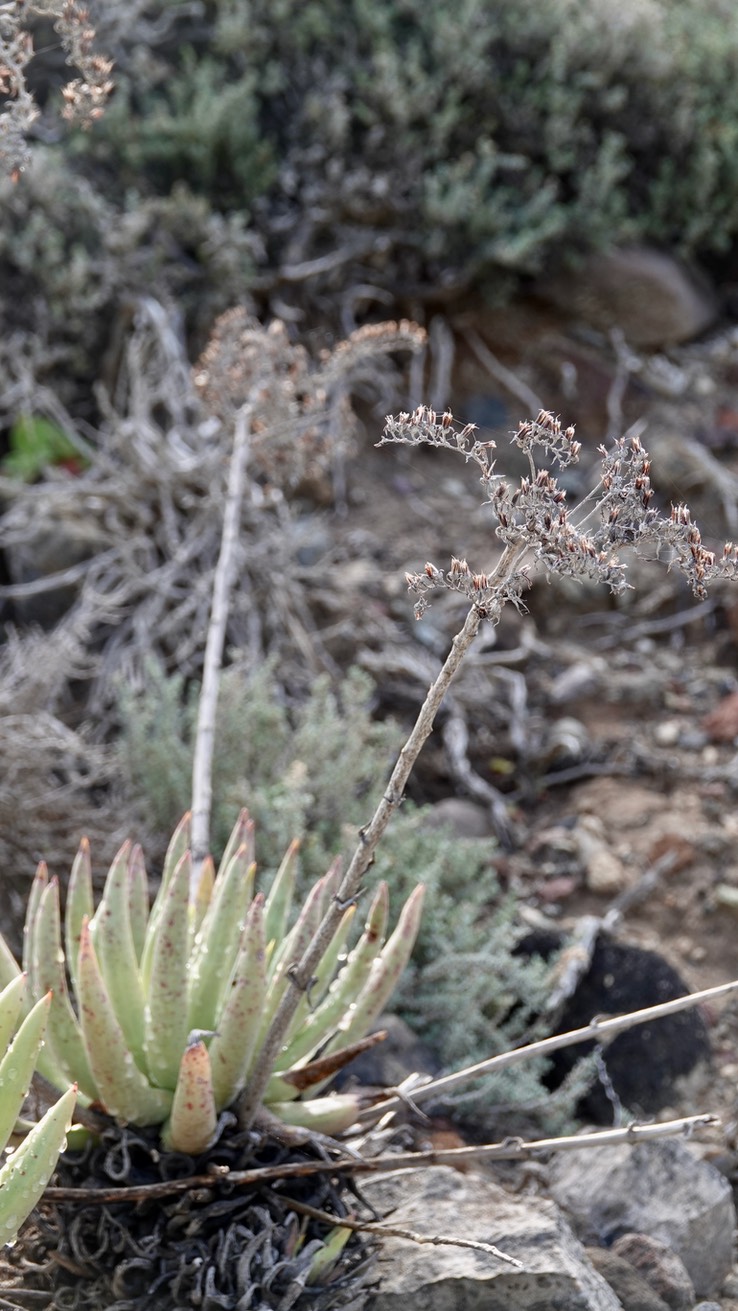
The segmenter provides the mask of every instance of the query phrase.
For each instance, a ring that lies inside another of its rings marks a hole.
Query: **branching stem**
[[[310,945],[290,975],[292,986],[287,990],[267,1036],[249,1084],[239,1103],[239,1120],[244,1127],[250,1127],[275,1064],[285,1034],[305,990],[341,922],[346,904],[360,893],[363,878],[373,861],[375,852],[394,812],[402,801],[406,784],[422,747],[430,734],[444,696],[472,643],[484,618],[496,618],[474,604],[467,614],[464,624],[453,640],[451,649],[437,677],[430,688],[411,732],[400,752],[386,789],[368,826],[360,831],[360,838],[338,891]],[[516,546],[506,546],[489,582],[502,584],[514,574],[527,550]]]

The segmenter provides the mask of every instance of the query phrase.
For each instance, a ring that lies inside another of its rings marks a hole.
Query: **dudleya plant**
[[[290,846],[268,892],[255,892],[254,825],[242,810],[217,871],[208,857],[193,881],[189,814],[181,821],[170,843],[157,896],[149,908],[148,883],[141,848],[125,842],[111,865],[98,907],[94,907],[89,844],[83,839],[71,873],[62,935],[58,881],[40,864],[30,892],[24,934],[24,964],[33,998],[50,993],[46,1043],[38,1058],[38,1070],[58,1088],[76,1080],[81,1100],[99,1105],[119,1120],[139,1126],[160,1126],[165,1147],[196,1154],[206,1150],[217,1134],[218,1116],[246,1090],[291,977],[291,968],[311,941],[341,880],[338,862],[311,889],[292,926],[288,927],[296,874],[297,842]],[[412,950],[419,924],[424,889],[414,889],[387,941],[388,897],[386,885],[379,885],[369,908],[365,928],[348,955],[343,955],[357,908],[348,904],[308,992],[301,999],[269,1074],[261,1104],[282,1122],[333,1134],[345,1130],[359,1115],[360,1097],[351,1093],[316,1096],[346,1061],[390,996]],[[4,942],[2,954],[6,974],[18,975],[19,967]]]
[[[76,1099],[76,1088],[71,1086],[22,1139],[0,1169],[0,1246],[14,1239],[21,1225],[42,1195],[64,1146]],[[52,1001],[50,993],[43,996],[32,1006],[18,1027],[18,1021],[28,1000],[28,984],[25,975],[19,974],[0,992],[0,1050],[5,1053],[0,1063],[0,1151],[7,1146],[28,1091],[42,1044]]]

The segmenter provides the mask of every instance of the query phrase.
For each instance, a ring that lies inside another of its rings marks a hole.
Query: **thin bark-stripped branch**
[[[355,900],[360,891],[363,878],[373,861],[375,852],[394,812],[402,801],[406,784],[422,747],[432,730],[435,718],[448,688],[472,643],[487,612],[473,604],[458,634],[454,637],[450,651],[437,677],[430,688],[409,736],[400,752],[385,792],[369,824],[359,832],[359,841],[341,884],[315,936],[301,959],[290,972],[291,987],[287,989],[264,1043],[248,1086],[238,1103],[239,1121],[244,1128],[250,1127],[260,1104],[285,1034],[302,996],[306,991],[326,950],[338,929],[347,905]],[[490,578],[490,584],[501,584],[514,575],[527,549],[515,545],[506,547]],[[499,600],[500,610],[505,601]]]
[[[492,1244],[477,1240],[450,1235],[434,1234],[423,1234],[410,1229],[373,1221],[362,1221],[349,1217],[337,1216],[282,1194],[282,1200],[297,1213],[333,1226],[351,1229],[352,1231],[369,1233],[377,1237],[397,1237],[419,1245],[454,1246],[486,1253],[517,1268],[523,1269],[523,1263],[517,1259],[508,1255]]]
[[[278,1180],[307,1177],[323,1173],[336,1174],[390,1173],[401,1170],[442,1164],[453,1165],[492,1160],[524,1160],[549,1151],[570,1151],[651,1140],[678,1135],[690,1136],[697,1128],[713,1126],[719,1122],[715,1115],[701,1114],[655,1124],[632,1124],[625,1127],[566,1137],[535,1140],[508,1139],[494,1144],[383,1155],[361,1160],[353,1158],[287,1163],[244,1170],[230,1170],[224,1166],[215,1166],[210,1172],[151,1184],[123,1186],[118,1188],[48,1187],[41,1202],[73,1202],[101,1204],[136,1203],[155,1200],[201,1188],[215,1188],[226,1181],[229,1188],[251,1186]]]
[[[233,446],[227,486],[220,553],[214,575],[212,604],[205,651],[202,686],[199,702],[194,750],[192,784],[192,889],[198,885],[202,863],[209,853],[210,818],[212,803],[212,771],[215,735],[215,723],[221,667],[236,563],[240,521],[249,446],[251,406],[245,405],[236,414]]]
[[[562,1034],[555,1035],[497,1055],[460,1070],[432,1080],[413,1089],[412,1102],[417,1103],[431,1099],[438,1100],[451,1089],[476,1078],[551,1052],[589,1040],[600,1041],[643,1023],[662,1018],[708,1001],[725,997],[738,990],[738,979],[658,1004],[624,1015],[608,1018],[596,1018],[584,1027]],[[360,1119],[365,1122],[372,1121],[406,1104],[407,1099],[391,1093],[387,1100],[360,1114]]]

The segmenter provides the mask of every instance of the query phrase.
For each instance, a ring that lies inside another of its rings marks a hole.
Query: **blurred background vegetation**
[[[91,130],[69,130],[58,122],[59,89],[68,75],[50,24],[39,20],[29,82],[43,111],[30,167],[20,184],[2,183],[0,236],[0,322],[5,333],[29,333],[47,343],[42,370],[82,415],[93,417],[93,381],[110,380],[135,296],[150,292],[176,300],[192,350],[201,349],[217,312],[247,299],[261,315],[280,314],[305,333],[334,331],[360,320],[444,308],[473,293],[499,305],[540,273],[607,245],[644,240],[705,261],[728,260],[738,224],[738,109],[734,92],[738,61],[738,15],[730,0],[625,0],[615,8],[603,0],[494,0],[433,0],[181,0],[124,5],[105,1],[96,12],[99,45],[115,60],[115,89],[107,111]]]

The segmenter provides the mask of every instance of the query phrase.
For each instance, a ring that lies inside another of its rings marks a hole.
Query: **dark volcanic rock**
[[[606,1070],[618,1100],[631,1111],[651,1114],[674,1102],[675,1082],[690,1073],[699,1062],[710,1058],[710,1046],[706,1022],[697,1007],[634,1028],[616,1037],[603,1051]],[[689,991],[680,975],[660,955],[599,934],[590,966],[564,1007],[552,1032],[561,1033],[587,1025],[595,1016],[623,1014],[685,995]],[[578,1106],[581,1114],[597,1123],[612,1123],[614,1108],[600,1080],[593,1086]],[[549,957],[566,943],[563,934],[537,931],[524,937],[517,951]],[[548,1081],[553,1088],[559,1085],[578,1059],[596,1044],[583,1043],[554,1055]]]

